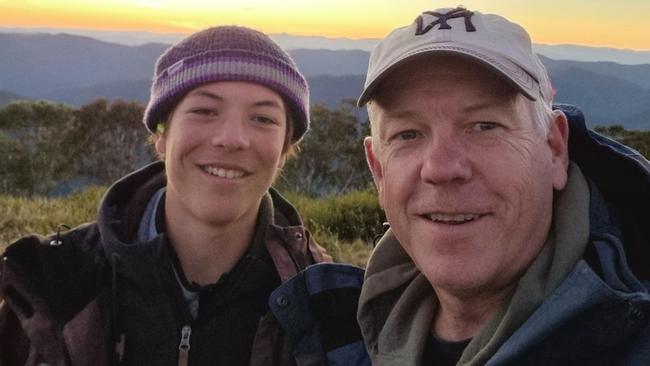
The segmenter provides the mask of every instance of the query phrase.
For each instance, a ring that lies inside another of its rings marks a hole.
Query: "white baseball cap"
[[[485,14],[460,7],[439,9],[432,11],[425,11],[409,26],[397,28],[378,44],[371,53],[364,89],[357,103],[359,107],[365,105],[375,92],[381,81],[398,66],[414,57],[426,54],[456,54],[476,60],[490,68],[530,99],[534,101],[540,99],[552,104],[553,92],[546,69],[533,51],[529,35],[522,27],[498,15],[492,14]]]

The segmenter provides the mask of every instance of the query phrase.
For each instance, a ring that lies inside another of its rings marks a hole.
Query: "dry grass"
[[[78,192],[66,197],[54,198],[37,197],[31,198],[0,196],[0,254],[9,243],[25,235],[34,234],[46,235],[55,232],[60,223],[73,227],[82,223],[94,220],[101,197],[105,191],[106,187],[92,187],[86,190]],[[341,235],[337,234],[337,229],[344,230],[349,233],[351,225],[362,229],[361,222],[350,222],[350,214],[344,215],[346,210],[339,202],[346,199],[345,196],[334,197],[323,199],[308,198],[297,194],[290,194],[290,198],[296,205],[299,211],[304,214],[305,223],[318,243],[327,249],[328,253],[338,262],[350,263],[364,267],[372,249],[372,244],[365,238],[361,239],[361,234],[369,232],[367,228],[359,232],[359,237],[341,239]],[[353,201],[371,202],[366,193],[362,194],[363,200],[356,198],[359,194],[351,193]],[[352,213],[355,217],[364,216],[357,213]]]
[[[31,198],[0,196],[0,252],[4,250],[5,246],[17,239],[28,234],[38,234],[45,235],[56,231],[60,223],[72,227],[94,219],[100,199],[105,191],[105,187],[91,187],[83,191],[78,192],[66,197],[56,198],[35,197]]]
[[[327,250],[328,254],[332,256],[335,262],[354,264],[361,267],[365,267],[372,250],[372,244],[364,241],[360,239],[356,239],[352,241],[343,241],[339,239],[337,235],[321,229],[312,230],[314,239]]]

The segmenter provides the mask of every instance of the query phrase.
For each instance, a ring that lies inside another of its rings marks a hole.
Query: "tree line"
[[[650,158],[650,131],[626,130],[622,125],[616,124],[615,125],[605,126],[597,126],[593,129],[597,132],[607,136],[633,148],[649,160]]]
[[[153,149],[147,142],[148,132],[141,123],[145,106],[135,102],[119,100],[112,102],[102,99],[98,99],[81,107],[76,108],[63,104],[40,101],[15,102],[0,108],[0,166],[0,194],[18,196],[58,196],[91,185],[108,185],[124,175],[156,159]],[[311,129],[302,141],[298,155],[287,162],[275,185],[282,191],[298,191],[313,197],[321,197],[367,188],[372,180],[366,166],[361,139],[369,133],[368,123],[357,118],[353,100],[344,100],[335,108],[329,108],[323,105],[313,105],[311,109]]]
[[[111,102],[101,98],[78,108],[62,104],[39,101],[15,102],[0,108],[0,166],[0,194],[18,196],[58,196],[91,185],[107,186],[117,179],[155,159],[153,149],[147,142],[148,132],[141,123],[145,107],[137,102],[118,100]],[[366,166],[362,138],[370,133],[368,121],[360,121],[353,99],[344,99],[335,109],[318,104],[311,107],[311,129],[303,139],[297,156],[288,161],[276,183],[276,187],[285,192],[300,192],[312,197],[335,195],[367,188],[371,185],[371,177]],[[634,148],[646,157],[650,156],[650,131],[628,131],[619,125],[595,127],[595,130]]]

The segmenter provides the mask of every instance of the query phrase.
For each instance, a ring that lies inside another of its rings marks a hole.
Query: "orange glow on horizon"
[[[111,31],[143,31],[157,33],[188,33],[210,26],[225,24],[239,24],[249,26],[271,34],[283,33],[306,36],[341,37],[354,39],[383,37],[396,27],[410,23],[423,10],[443,6],[445,2],[426,0],[412,0],[408,2],[393,0],[322,0],[316,3],[310,3],[299,0],[220,0],[216,1],[198,0],[96,0],[92,2],[80,0],[55,1],[45,0],[19,0],[9,3],[0,1],[0,25],[4,27],[80,29]],[[594,4],[586,0],[577,0],[570,3],[548,0],[542,4],[497,0],[468,0],[463,3],[469,8],[501,14],[525,27],[529,32],[534,42],[548,44],[575,44],[646,50],[650,50],[650,27],[646,26],[645,14],[650,13],[650,2],[635,0],[621,0],[617,4],[601,3]]]

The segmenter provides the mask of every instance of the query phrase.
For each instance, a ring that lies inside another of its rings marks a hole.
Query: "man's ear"
[[[553,187],[557,190],[563,189],[566,184],[568,177],[568,164],[569,160],[568,153],[568,147],[569,127],[567,119],[564,113],[558,110],[556,110],[550,124],[547,136],[547,142],[552,154],[551,166],[552,164],[552,177]]]
[[[364,138],[364,146],[366,157],[367,163],[373,177],[374,182],[379,193],[379,197],[380,203],[382,203],[383,183],[383,171],[380,163],[375,154],[375,151],[373,150],[372,137],[369,136]]]

